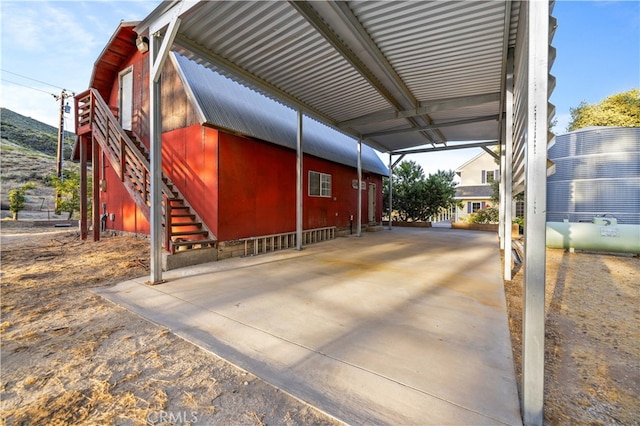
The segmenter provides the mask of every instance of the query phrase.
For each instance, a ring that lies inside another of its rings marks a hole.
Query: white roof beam
[[[338,123],[338,127],[346,129],[355,126],[373,124],[391,120],[414,117],[436,112],[479,105],[500,100],[500,92],[491,93],[471,96],[459,97],[434,101],[426,103],[422,102],[420,107],[401,111],[380,111],[375,113]]]
[[[475,123],[489,121],[498,119],[498,114],[490,115],[446,122],[411,128],[395,129],[364,134],[363,137],[367,138],[381,136],[385,136],[397,134],[401,134],[441,128]]]
[[[488,141],[484,141],[471,143],[467,143],[455,145],[442,146],[427,148],[423,148],[411,149],[399,151],[393,151],[392,154],[412,154],[433,152],[444,151],[456,150],[463,149],[476,148],[488,146],[494,146],[499,144],[499,140],[492,140]]]
[[[490,149],[485,146],[482,146],[481,148],[490,155],[496,160],[500,161],[501,160],[500,156]]]
[[[153,34],[163,29],[169,25],[173,19],[177,17],[180,18],[199,5],[200,1],[182,0],[167,0],[169,1],[164,1],[149,15],[134,28],[134,31],[138,34],[148,33]]]
[[[364,28],[349,6],[344,2],[331,1],[327,3],[333,7],[334,12],[347,24],[352,34],[367,53],[369,61],[372,61],[379,70],[377,74],[379,79],[391,86],[403,103],[413,106],[418,106],[418,101],[387,59],[378,46],[371,38],[369,34]],[[431,118],[425,113],[418,116],[413,116],[428,124],[434,124]],[[436,129],[433,130],[437,140],[442,141],[446,141],[445,136]],[[405,117],[414,125],[419,127],[422,123],[415,121],[411,117]],[[428,139],[433,141],[430,135],[424,134]]]
[[[328,9],[322,9],[324,13],[334,13],[330,16],[320,16],[315,8],[306,2],[290,1],[290,5],[313,26],[315,30],[327,40],[337,52],[341,54],[362,77],[396,110],[402,110],[411,105],[417,105],[417,101],[409,91],[375,44],[368,36],[355,16],[351,13],[333,2],[329,3],[332,7]],[[334,29],[326,23],[337,17],[342,22],[348,24],[346,29],[350,37],[355,37],[364,49],[361,53],[366,60],[375,64],[379,69],[384,70],[383,76],[377,75],[367,65],[362,58],[355,54],[352,48],[343,42]],[[405,88],[394,94],[381,81],[392,82],[391,85]],[[434,142],[433,138],[427,134],[423,134],[430,143]],[[409,118],[412,125],[416,126],[420,124]],[[439,140],[445,140],[443,135],[437,134]],[[431,124],[429,119],[425,118],[428,124]],[[315,6],[322,6],[321,2]]]
[[[285,104],[295,109],[302,109],[304,113],[351,136],[359,137],[353,133],[337,128],[335,121],[325,114],[301,101],[273,85],[259,78],[228,60],[209,50],[203,48],[180,34],[175,37],[175,44],[187,50],[197,58],[201,59],[204,66],[213,65],[222,69],[230,73],[249,85]]]

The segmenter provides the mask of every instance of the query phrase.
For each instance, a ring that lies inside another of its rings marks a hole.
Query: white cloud
[[[9,49],[15,51],[21,49],[33,54],[41,54],[51,52],[72,51],[78,54],[86,54],[95,48],[95,38],[89,28],[85,28],[82,17],[73,13],[73,2],[23,2],[17,3],[9,2],[3,5],[2,27],[3,37],[3,49]]]

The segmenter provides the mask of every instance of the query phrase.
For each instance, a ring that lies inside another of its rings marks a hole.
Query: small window
[[[499,180],[499,170],[483,170],[482,173],[482,182],[483,184],[487,183],[488,184],[493,182]]]
[[[331,175],[313,171],[309,171],[309,196],[331,197]]]
[[[484,208],[485,202],[468,202],[467,207],[467,213],[474,213]]]

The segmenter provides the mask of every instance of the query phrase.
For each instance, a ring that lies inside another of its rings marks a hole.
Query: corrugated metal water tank
[[[640,224],[640,128],[604,127],[590,127],[557,136],[555,145],[548,151],[548,156],[556,165],[556,173],[547,179],[547,221],[560,222],[567,218],[570,222],[591,222],[594,216],[614,216],[620,224]]]

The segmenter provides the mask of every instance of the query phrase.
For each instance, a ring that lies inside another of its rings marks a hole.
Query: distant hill
[[[11,190],[19,187],[28,182],[35,182],[36,188],[27,192],[25,210],[19,215],[23,219],[41,219],[58,218],[53,213],[55,202],[54,189],[50,185],[50,177],[56,173],[57,129],[41,122],[14,112],[5,108],[1,108],[0,113],[1,131],[0,150],[1,154],[0,169],[0,218],[10,217],[8,210],[8,195]],[[69,157],[75,135],[68,133],[65,139],[65,158]],[[63,168],[77,170],[79,165],[65,159]]]
[[[35,150],[48,155],[56,156],[57,150],[58,129],[54,127],[31,118],[27,117],[5,108],[0,108],[0,132],[1,138],[21,146]],[[70,132],[65,132],[64,158],[68,159],[71,154],[72,145],[76,135]]]

